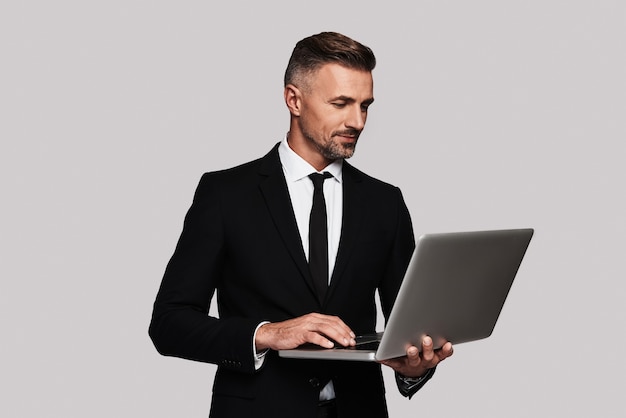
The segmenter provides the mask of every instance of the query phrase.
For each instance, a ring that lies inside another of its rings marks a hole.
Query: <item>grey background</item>
[[[106,417],[113,416],[202,417],[208,414],[214,366],[158,356],[147,336],[151,305],[201,173],[231,166],[261,156],[287,132],[288,114],[282,101],[282,74],[292,47],[298,39],[323,30],[340,31],[372,47],[380,63],[374,72],[376,101],[352,163],[361,169],[402,188],[413,218],[415,233],[534,226],[536,233],[495,331],[488,340],[457,346],[455,355],[440,367],[435,378],[411,401],[400,398],[386,373],[392,417],[625,416],[623,379],[626,374],[624,322],[625,176],[623,143],[626,132],[626,5],[620,1],[402,1],[233,2],[108,0],[99,1],[3,1],[0,7],[0,392],[1,417]]]

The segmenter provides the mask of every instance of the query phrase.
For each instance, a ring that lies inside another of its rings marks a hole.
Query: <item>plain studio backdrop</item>
[[[0,4],[0,387],[2,417],[207,417],[215,366],[159,356],[146,335],[153,301],[201,173],[240,164],[265,154],[288,130],[288,113],[282,100],[282,75],[293,46],[300,38],[326,30],[340,31],[373,48],[379,63],[374,73],[376,99],[352,164],[402,189],[417,233],[533,226],[537,231],[491,338],[457,346],[455,355],[440,366],[434,379],[410,402],[397,394],[390,371],[385,372],[391,417],[489,417],[626,416],[623,397],[626,362],[624,259],[626,247],[625,159],[626,119],[626,4],[621,1],[358,1],[274,2],[138,1],[13,1]]]

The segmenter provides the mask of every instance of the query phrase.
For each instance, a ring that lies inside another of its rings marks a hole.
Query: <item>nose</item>
[[[346,122],[347,128],[355,129],[359,131],[363,130],[365,123],[367,115],[367,111],[362,109],[359,105],[355,105],[352,110],[347,121]]]

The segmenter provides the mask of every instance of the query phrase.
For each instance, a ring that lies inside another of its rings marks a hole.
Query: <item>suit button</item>
[[[313,387],[317,389],[320,387],[320,381],[316,378],[311,378],[309,381],[309,382],[311,385]]]

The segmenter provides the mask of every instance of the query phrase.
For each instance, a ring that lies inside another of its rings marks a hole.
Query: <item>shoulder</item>
[[[200,179],[200,183],[216,183],[237,181],[237,179],[249,177],[252,174],[257,173],[259,168],[261,159],[257,159],[234,167],[204,173]]]
[[[364,189],[369,190],[375,193],[387,193],[395,195],[401,194],[400,189],[396,186],[384,181],[371,176],[367,174],[348,163],[344,162],[343,172],[344,180],[348,184],[352,183],[361,185]]]
[[[250,184],[251,180],[255,178],[261,178],[273,174],[282,173],[280,162],[277,149],[278,145],[277,143],[265,156],[233,167],[204,173],[201,178],[200,182],[200,186],[207,184],[230,186],[234,186],[238,184]]]

